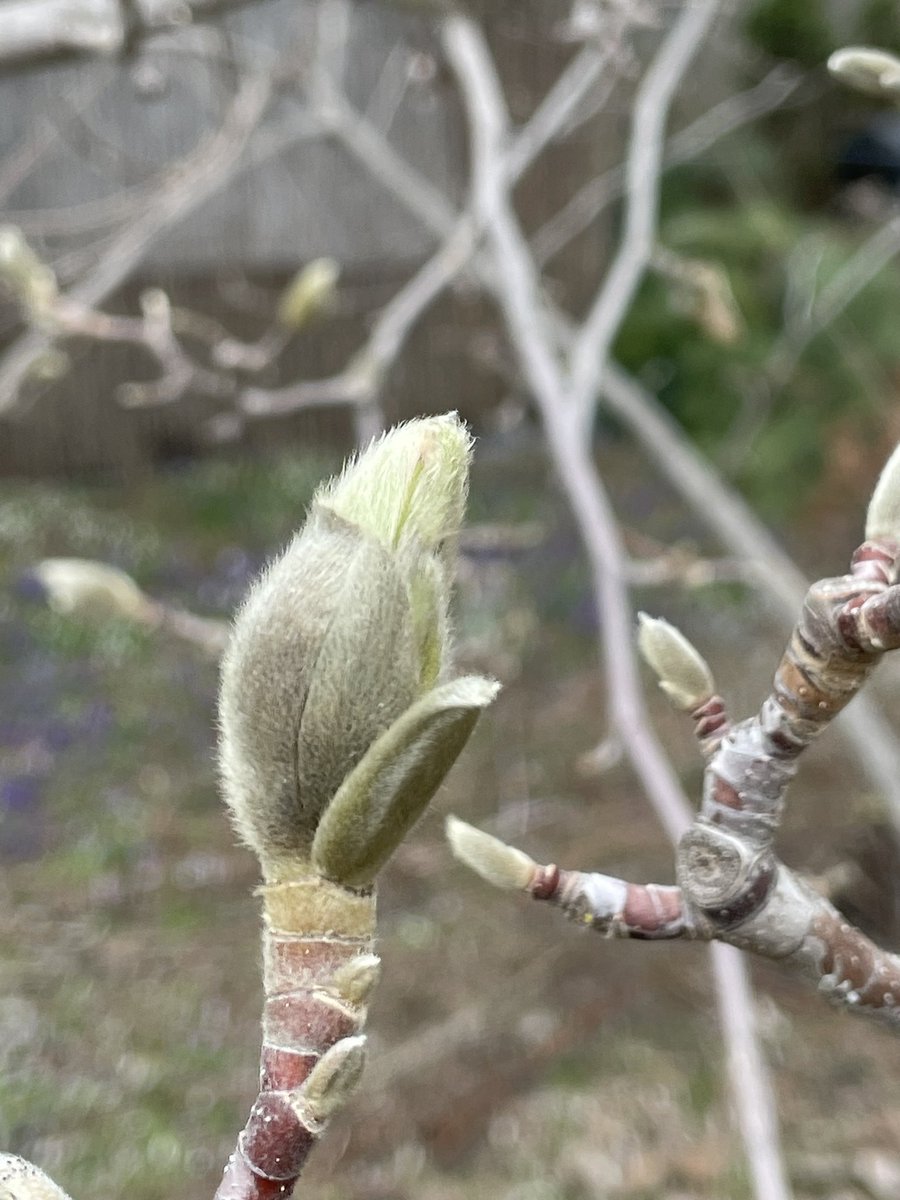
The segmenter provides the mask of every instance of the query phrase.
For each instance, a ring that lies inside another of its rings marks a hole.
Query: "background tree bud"
[[[47,600],[51,607],[60,613],[96,616],[116,615],[143,622],[154,618],[155,605],[125,572],[103,563],[80,559],[52,558],[40,561],[34,569],[35,575],[47,593]]]
[[[307,264],[297,272],[282,294],[277,308],[277,319],[283,327],[297,331],[325,312],[334,301],[340,272],[339,264],[332,258],[319,258]]]
[[[855,89],[870,95],[900,98],[900,59],[887,51],[870,47],[846,47],[833,52],[828,60],[828,69],[834,76]]]

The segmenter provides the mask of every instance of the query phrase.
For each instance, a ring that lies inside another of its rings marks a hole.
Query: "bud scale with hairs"
[[[253,1200],[290,1194],[312,1144],[355,1085],[363,1068],[365,1004],[378,976],[379,960],[373,952],[376,875],[422,812],[469,737],[480,712],[495,696],[497,684],[476,677],[452,678],[449,607],[457,537],[465,506],[470,438],[455,415],[413,421],[387,433],[316,494],[304,527],[257,583],[237,618],[223,662],[220,702],[220,760],[224,793],[240,836],[259,856],[263,877],[265,999],[260,1091],[216,1195],[217,1200]]]
[[[8,1154],[0,1154],[0,1200],[70,1200],[66,1193],[60,1188],[43,1172],[25,1160],[17,1156]]]

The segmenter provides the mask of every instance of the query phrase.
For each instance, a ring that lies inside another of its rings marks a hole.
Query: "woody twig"
[[[631,883],[604,875],[541,866],[515,849],[451,817],[447,832],[456,856],[496,886],[523,890],[609,937],[718,940],[789,965],[811,979],[826,998],[850,1010],[878,1019],[900,1033],[900,956],[882,950],[774,854],[773,842],[800,755],[862,688],[883,656],[900,645],[900,446],[882,473],[870,505],[864,543],[853,554],[849,574],[819,581],[809,589],[797,625],[776,671],[772,691],[755,716],[732,726],[705,662],[679,632],[663,621],[642,618],[638,643],[672,703],[695,718],[695,732],[707,761],[701,806],[675,852],[678,887]]]

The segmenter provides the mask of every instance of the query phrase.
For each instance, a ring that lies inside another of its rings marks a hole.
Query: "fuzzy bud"
[[[832,75],[856,90],[875,96],[900,98],[900,59],[888,52],[877,48],[863,47],[847,47],[835,51],[828,59],[828,68]]]
[[[143,593],[131,577],[121,570],[102,563],[79,559],[51,558],[39,562],[33,571],[47,594],[48,602],[53,609],[63,614],[85,615],[93,617],[113,615],[141,622],[151,620],[156,609],[153,602]]]
[[[884,466],[873,493],[868,509],[865,535],[868,540],[875,540],[889,538],[900,540],[900,445],[898,445]]]
[[[525,890],[531,883],[538,865],[523,852],[453,816],[448,816],[445,827],[448,840],[454,856],[477,874],[495,887],[510,890]]]
[[[17,1155],[0,1154],[0,1200],[70,1200],[66,1193],[60,1188],[42,1171]]]
[[[296,331],[305,327],[329,308],[334,301],[340,270],[339,264],[332,258],[319,258],[307,264],[297,272],[282,294],[277,309],[277,319],[283,327]]]
[[[706,662],[684,635],[667,621],[639,613],[638,647],[645,660],[658,676],[660,687],[675,707],[685,711],[692,711],[709,699],[715,691],[714,679]]]
[[[356,1006],[365,1003],[377,984],[380,974],[381,959],[374,953],[366,953],[357,956],[339,968],[329,982],[329,987],[334,989],[340,998]]]
[[[340,1039],[326,1052],[313,1069],[303,1085],[302,1094],[302,1116],[316,1125],[323,1124],[344,1105],[360,1080],[365,1064],[365,1049],[366,1039],[363,1035]]]
[[[349,886],[366,886],[428,802],[497,688],[487,681],[445,681],[450,667],[449,607],[452,561],[447,546],[456,538],[464,509],[471,439],[457,417],[450,415],[409,422],[380,438],[316,493],[307,522],[283,555],[257,582],[237,619],[223,665],[220,705],[220,757],[225,794],[242,837],[257,851],[269,880],[292,878],[311,857],[317,872]]]
[[[56,278],[50,267],[42,261],[26,240],[21,231],[16,226],[1,226],[0,231],[0,279],[15,296],[29,316],[36,321],[49,317],[58,298],[58,287]]]

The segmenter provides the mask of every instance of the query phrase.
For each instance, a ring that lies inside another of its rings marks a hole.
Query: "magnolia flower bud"
[[[297,272],[280,297],[277,310],[277,319],[283,327],[294,330],[302,329],[313,319],[323,313],[333,302],[340,273],[339,263],[329,258],[319,258],[308,263]]]
[[[46,591],[48,602],[52,608],[61,613],[94,616],[115,615],[138,621],[147,621],[153,617],[154,604],[125,572],[105,564],[88,560],[59,558],[43,559],[34,569],[35,575]]]
[[[306,1080],[301,1091],[303,1116],[317,1125],[326,1121],[343,1106],[359,1082],[365,1063],[366,1038],[362,1036],[345,1037],[335,1043],[319,1060]]]
[[[46,1174],[30,1163],[18,1156],[7,1154],[0,1154],[0,1200],[69,1200],[68,1195],[52,1181]]]
[[[446,681],[450,663],[449,608],[453,545],[463,515],[470,445],[466,428],[453,415],[410,422],[386,434],[316,493],[307,521],[288,548],[256,584],[237,619],[223,665],[220,704],[220,760],[225,794],[241,836],[257,853],[269,880],[299,877],[311,864],[317,872],[349,886],[366,887],[427,803],[464,744],[481,709],[493,698],[497,685],[481,679]]]
[[[51,268],[41,260],[16,226],[1,226],[0,231],[0,278],[17,298],[29,316],[36,320],[47,318],[58,298],[58,287],[56,278]]]
[[[865,534],[867,539],[892,538],[900,540],[900,445],[898,445],[884,466],[873,493],[868,509]]]
[[[445,826],[447,837],[454,856],[477,874],[497,888],[512,890],[524,890],[529,886],[538,868],[538,864],[523,852],[453,816],[448,816]]]
[[[847,47],[835,51],[828,59],[828,69],[834,76],[859,91],[876,96],[900,96],[900,59],[888,52],[877,48],[861,47]]]
[[[645,660],[658,676],[659,685],[675,707],[685,711],[695,710],[713,695],[715,687],[711,671],[703,658],[679,630],[664,620],[639,613],[638,647]]]

